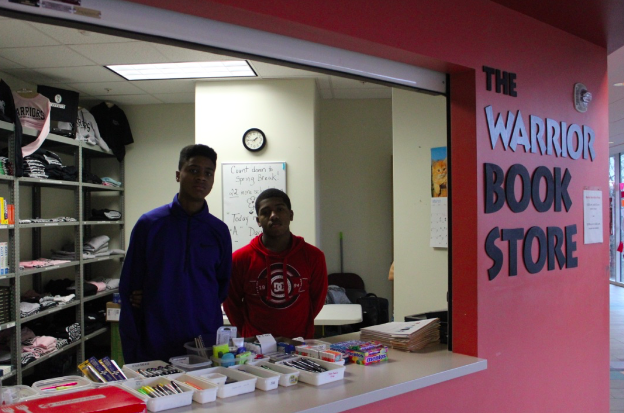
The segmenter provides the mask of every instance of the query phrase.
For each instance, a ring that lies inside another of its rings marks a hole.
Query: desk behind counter
[[[444,345],[436,345],[417,353],[410,353],[389,349],[389,362],[367,366],[348,364],[343,380],[316,387],[302,383],[288,387],[282,387],[266,392],[258,390],[250,393],[225,399],[220,399],[205,405],[194,403],[190,406],[166,411],[173,413],[193,412],[198,413],[230,413],[234,411],[247,412],[292,413],[298,412],[313,413],[325,413],[340,412],[362,406],[487,369],[487,361],[482,359],[449,352]],[[336,342],[359,339],[359,332],[344,335],[324,338],[323,341]]]
[[[362,321],[362,310],[360,304],[325,304],[315,319],[314,324],[318,326],[341,325],[354,324]],[[230,325],[229,320],[225,314],[223,314],[223,321],[224,325]]]

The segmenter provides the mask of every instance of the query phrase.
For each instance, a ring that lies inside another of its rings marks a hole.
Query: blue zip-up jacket
[[[225,223],[210,214],[206,203],[201,211],[190,217],[179,204],[176,194],[172,203],[155,209],[142,215],[133,229],[120,280],[121,312],[119,326],[125,363],[159,360],[167,362],[172,357],[186,354],[183,345],[200,335],[214,336],[218,328],[223,325],[221,303],[226,299],[231,272],[232,250],[230,233]],[[143,290],[141,309],[131,307],[130,294],[136,290]]]

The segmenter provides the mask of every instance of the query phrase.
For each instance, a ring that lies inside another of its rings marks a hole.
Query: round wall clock
[[[251,128],[244,133],[242,141],[244,146],[247,150],[255,152],[259,151],[265,147],[267,141],[265,134],[259,129],[255,128]]]

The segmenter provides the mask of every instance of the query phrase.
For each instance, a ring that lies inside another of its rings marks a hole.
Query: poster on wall
[[[262,232],[256,221],[255,201],[257,196],[263,191],[270,188],[276,188],[286,192],[286,162],[255,162],[253,163],[222,163],[222,175],[223,213],[222,219],[227,225],[231,234],[233,251],[247,245],[254,237]]]
[[[599,190],[589,190],[587,189],[583,191],[584,219],[584,244],[601,243],[603,242],[603,231],[602,208],[602,192]]]
[[[431,190],[433,198],[446,197],[448,192],[447,171],[447,148],[444,147],[431,148]]]
[[[430,241],[430,247],[448,248],[448,198],[431,198],[431,218]]]

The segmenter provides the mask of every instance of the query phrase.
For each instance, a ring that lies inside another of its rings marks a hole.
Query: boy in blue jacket
[[[213,187],[217,155],[213,149],[203,144],[185,146],[181,151],[176,179],[180,184],[179,193],[175,195],[172,202],[148,212],[141,216],[133,229],[120,280],[121,311],[120,318],[120,333],[125,363],[132,363],[155,360],[167,361],[172,357],[186,354],[183,344],[200,335],[214,335],[223,322],[221,304],[226,298],[231,273],[232,253],[231,237],[227,225],[210,213],[205,198]]]

